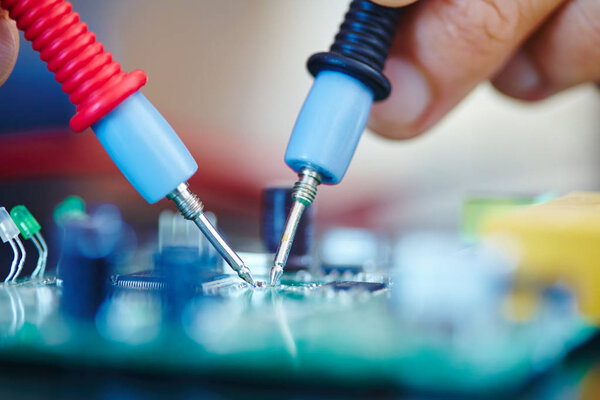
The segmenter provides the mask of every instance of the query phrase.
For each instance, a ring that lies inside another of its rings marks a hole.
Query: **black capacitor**
[[[288,215],[292,206],[292,187],[270,187],[263,190],[262,197],[262,209],[261,232],[262,239],[265,247],[268,252],[272,253],[276,252],[286,221]],[[311,252],[314,235],[313,214],[313,205],[307,207],[299,223],[286,267],[286,271],[305,269],[309,267],[311,262]]]

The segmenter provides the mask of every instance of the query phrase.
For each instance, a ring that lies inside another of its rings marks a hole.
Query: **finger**
[[[372,0],[372,2],[386,7],[396,7],[405,6],[413,3],[417,1],[418,0]]]
[[[388,99],[374,107],[369,126],[381,135],[392,138],[410,138],[424,131],[438,121],[478,84],[494,76],[526,38],[561,4],[564,0],[431,0],[418,2],[408,7],[400,20],[397,34],[385,71],[394,88]]]
[[[567,3],[534,35],[528,40],[517,54],[493,81],[494,85],[503,93],[522,100],[538,100],[565,89],[586,82],[600,82],[600,3],[596,0],[576,0]]]
[[[19,43],[19,38],[16,25],[13,21],[9,19],[8,14],[5,10],[0,9],[0,85],[3,84],[10,74],[15,64],[17,56]]]

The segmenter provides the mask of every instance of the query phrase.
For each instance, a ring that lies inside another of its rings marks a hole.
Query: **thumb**
[[[15,22],[10,19],[7,11],[0,9],[0,86],[4,83],[10,74],[15,64],[17,56],[19,44],[19,37],[17,28]]]

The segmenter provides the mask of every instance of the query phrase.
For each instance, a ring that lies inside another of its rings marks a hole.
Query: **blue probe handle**
[[[383,100],[389,95],[391,88],[389,83],[382,72],[395,32],[401,9],[382,7],[366,0],[353,0],[334,42],[329,52],[315,54],[309,59],[307,65],[310,72],[315,76],[315,80],[296,121],[285,155],[285,161],[296,173],[305,168],[310,168],[320,173],[324,184],[338,184],[345,174],[367,121],[373,101]]]
[[[342,72],[324,70],[318,74],[299,114],[290,139],[285,156],[286,163],[296,172],[307,167],[319,172],[323,183],[335,184],[341,181],[353,156],[359,140],[367,122],[373,100],[373,92],[358,80]]]
[[[92,126],[94,132],[116,165],[144,199],[150,203],[155,203],[171,192],[180,184],[188,180],[196,171],[198,167],[192,156],[174,130],[144,95],[138,91],[129,97],[103,118]]]

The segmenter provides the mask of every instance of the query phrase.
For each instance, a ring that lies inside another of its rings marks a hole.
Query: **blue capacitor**
[[[323,183],[332,184],[339,183],[345,174],[367,122],[374,97],[373,91],[359,80],[344,73],[325,70],[318,73],[298,117],[289,142],[285,156],[285,161],[293,170],[297,172],[306,167],[316,170],[322,175]]]
[[[183,143],[169,124],[141,92],[136,92],[125,100],[106,116],[91,127],[111,158],[129,181],[148,203],[155,203],[164,197],[182,183],[189,179],[197,169],[197,164]]]

